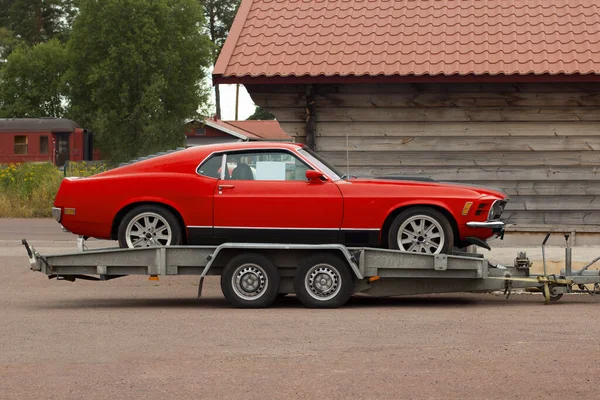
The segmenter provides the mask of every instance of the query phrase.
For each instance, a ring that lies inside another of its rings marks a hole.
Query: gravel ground
[[[293,296],[280,301],[272,308],[260,310],[239,310],[229,307],[220,293],[218,278],[210,277],[205,285],[203,299],[196,299],[197,279],[193,277],[170,277],[157,282],[134,276],[103,282],[57,282],[30,270],[20,239],[25,236],[40,251],[64,252],[74,250],[74,236],[61,232],[52,220],[0,220],[0,270],[5,278],[0,281],[0,399],[23,399],[190,398],[201,399],[408,399],[522,399],[599,397],[600,347],[600,296],[571,295],[554,304],[544,305],[540,294],[513,295],[507,300],[501,295],[471,294],[420,296],[379,299],[354,297],[345,308],[334,310],[307,310]],[[107,245],[98,241],[93,246]]]

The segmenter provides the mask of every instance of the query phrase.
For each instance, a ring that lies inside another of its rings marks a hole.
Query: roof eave
[[[507,82],[524,83],[547,82],[600,82],[600,72],[596,73],[582,74],[575,73],[571,74],[505,74],[491,75],[487,74],[481,75],[402,75],[366,75],[358,76],[354,75],[346,76],[335,75],[329,76],[320,75],[316,76],[305,75],[301,76],[223,76],[223,74],[213,74],[213,84],[220,84],[305,84],[360,83],[489,83],[498,83]]]

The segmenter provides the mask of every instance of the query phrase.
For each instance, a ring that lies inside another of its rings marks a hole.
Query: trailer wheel
[[[294,283],[296,295],[305,306],[311,308],[336,308],[344,305],[353,293],[353,278],[347,264],[339,257],[333,254],[327,253],[315,255],[310,257],[301,262],[296,271],[294,278]]]
[[[561,292],[556,292],[556,290],[555,290],[558,286],[554,284],[550,284],[552,285],[549,285],[549,299],[551,302],[555,302],[560,300],[563,296],[563,293]]]
[[[266,307],[273,303],[278,293],[280,277],[279,271],[267,257],[259,254],[247,254],[241,254],[231,259],[224,269],[221,278],[221,288],[225,297],[230,303],[236,307],[247,308],[255,308]]]

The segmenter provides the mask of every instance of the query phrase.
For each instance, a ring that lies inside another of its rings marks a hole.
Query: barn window
[[[41,136],[40,139],[40,154],[48,154],[48,137],[46,136]]]
[[[195,134],[198,135],[205,135],[205,127],[203,126],[199,127],[198,126],[195,130]]]
[[[28,154],[28,143],[27,136],[15,136],[14,139],[14,153],[17,154]]]

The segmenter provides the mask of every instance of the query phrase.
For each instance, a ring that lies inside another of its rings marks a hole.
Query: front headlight
[[[503,212],[506,205],[506,200],[496,200],[492,205],[488,214],[488,220],[494,220],[499,219]]]

